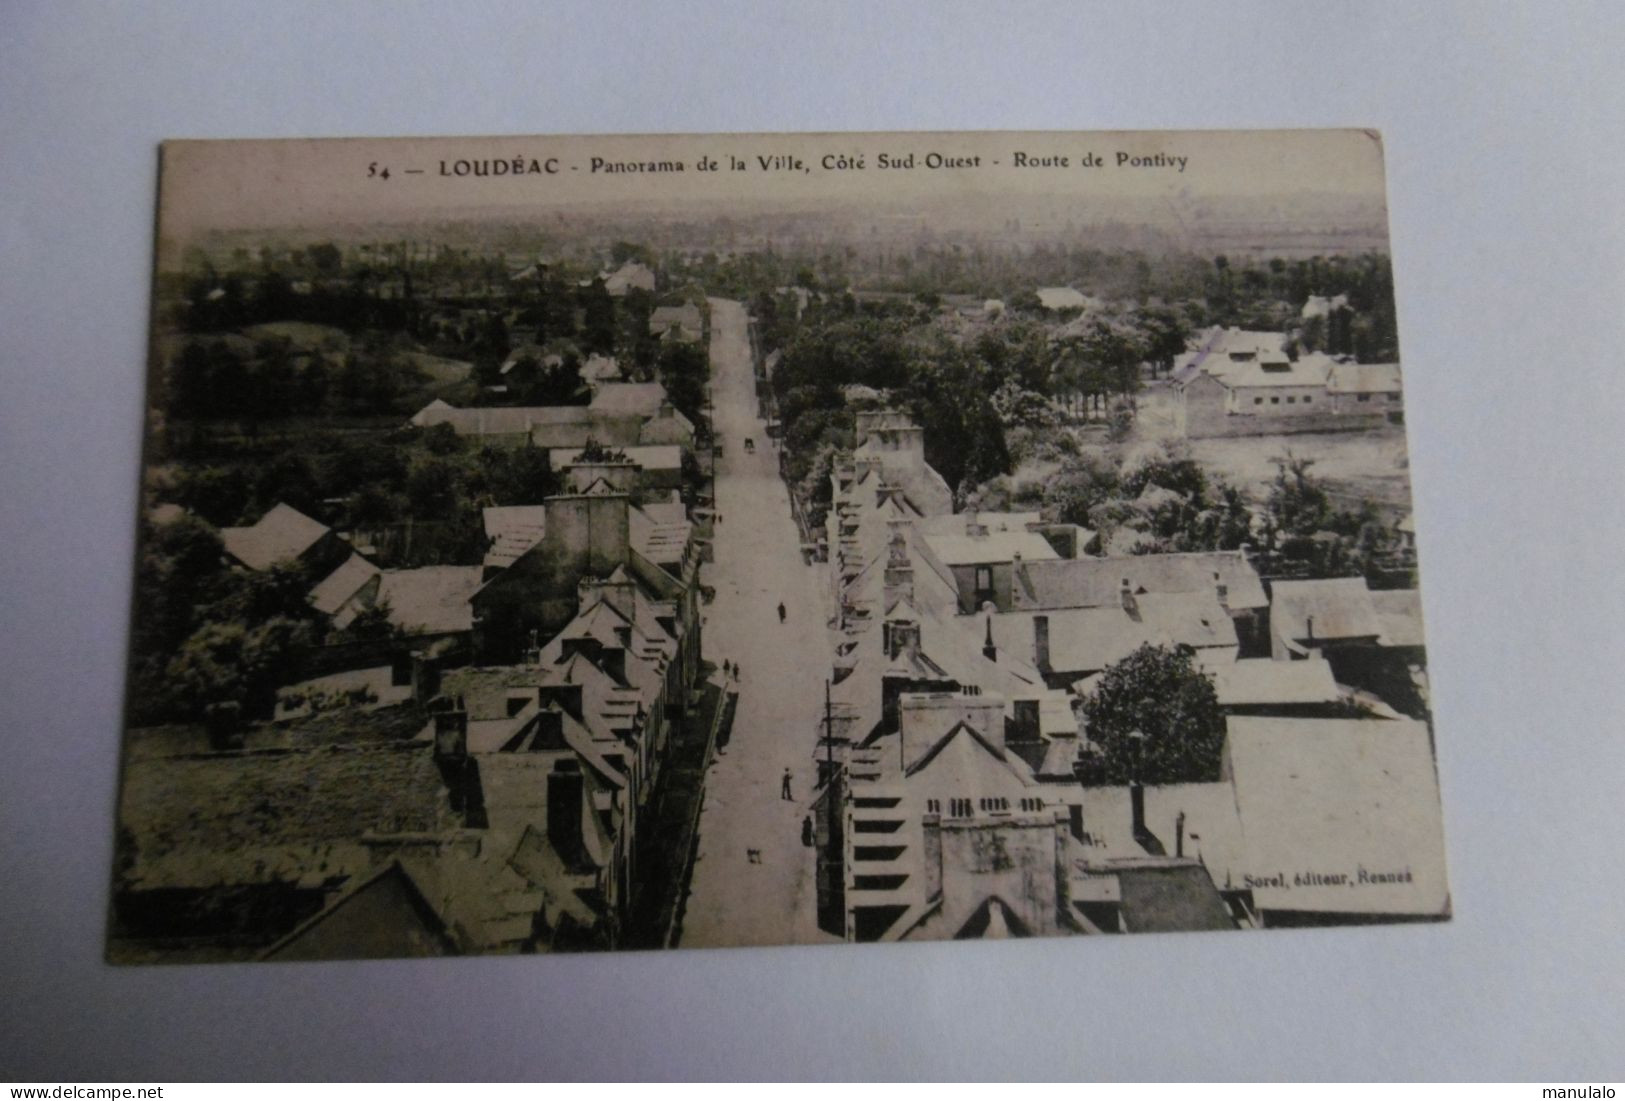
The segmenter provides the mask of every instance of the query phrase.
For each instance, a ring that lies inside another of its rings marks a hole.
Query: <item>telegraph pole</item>
[[[831,681],[826,677],[825,686],[825,717],[824,721],[826,749],[826,800],[829,805],[829,833],[832,847],[836,830],[836,815],[834,793],[835,770],[833,756],[833,727],[831,693]]]

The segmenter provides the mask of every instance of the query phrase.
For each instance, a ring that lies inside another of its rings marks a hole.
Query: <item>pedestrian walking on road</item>
[[[777,608],[778,614],[781,624],[785,622],[787,614],[785,606],[782,601],[779,603]]]
[[[793,800],[791,789],[791,770],[787,767],[784,771],[781,782],[781,799],[788,801]]]

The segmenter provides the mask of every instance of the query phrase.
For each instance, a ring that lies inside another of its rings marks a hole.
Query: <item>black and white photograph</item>
[[[1437,921],[1451,917],[1404,417],[1406,362],[1399,347],[1380,134],[1348,131],[774,135],[169,142],[162,151],[138,555],[106,956],[120,965],[1106,935]]]

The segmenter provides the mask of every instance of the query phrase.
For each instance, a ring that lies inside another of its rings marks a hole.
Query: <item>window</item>
[[[1365,403],[1370,401],[1370,394],[1360,394],[1356,397],[1358,402]]]
[[[993,587],[992,569],[988,566],[976,566],[975,571],[975,585],[978,592],[991,592]]]
[[[1312,400],[1312,396],[1307,395],[1303,397],[1303,404],[1309,404]]]
[[[1277,405],[1281,402],[1279,397],[1271,397],[1270,401],[1272,405]]]
[[[1288,396],[1286,399],[1287,404],[1295,404],[1298,399],[1294,396]]]
[[[1263,405],[1263,397],[1254,397],[1254,405]]]
[[[926,811],[930,814],[940,814],[940,801],[936,799],[926,799]]]
[[[1395,393],[1389,393],[1387,396],[1387,400],[1390,402],[1394,402],[1400,400],[1400,395]]]

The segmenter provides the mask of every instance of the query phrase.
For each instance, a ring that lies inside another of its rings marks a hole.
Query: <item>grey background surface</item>
[[[1616,5],[1088,4],[549,5],[167,3],[144,6],[0,3],[0,880],[0,1080],[675,1076],[1458,1077],[1580,1081],[1625,1075],[1622,814],[1625,749],[1619,499],[1625,456],[1625,85],[1617,67],[1625,21]],[[1386,134],[1392,235],[1456,920],[1447,926],[966,945],[723,951],[605,957],[114,970],[100,963],[130,580],[156,160],[160,138],[651,131],[1376,126]]]

